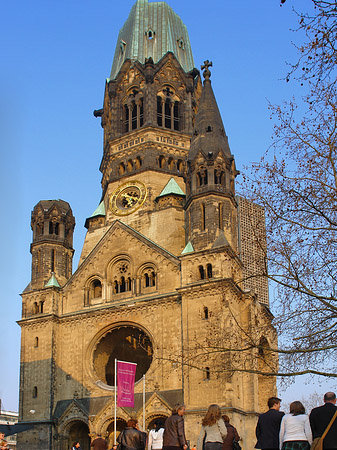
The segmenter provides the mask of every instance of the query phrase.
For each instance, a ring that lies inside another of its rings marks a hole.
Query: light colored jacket
[[[223,420],[219,419],[214,425],[210,426],[202,426],[198,439],[197,444],[197,450],[203,450],[203,441],[206,434],[205,442],[218,442],[222,443],[224,439],[227,435],[227,429]]]
[[[158,431],[154,429],[149,432],[148,443],[148,450],[157,449],[162,449],[163,445],[163,438],[164,428],[160,428]]]
[[[279,438],[280,440],[280,449],[282,448],[282,444],[287,441],[308,441],[310,445],[312,442],[312,434],[308,416],[306,414],[302,414],[295,416],[291,414],[286,414],[283,418],[281,422]]]

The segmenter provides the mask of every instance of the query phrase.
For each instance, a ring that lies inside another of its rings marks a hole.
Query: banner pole
[[[143,376],[143,429],[144,433],[146,431],[145,428],[145,373]]]
[[[114,392],[114,445],[116,445],[116,438],[117,426],[116,422],[117,416],[117,360],[115,357],[115,363],[114,382],[115,387]]]

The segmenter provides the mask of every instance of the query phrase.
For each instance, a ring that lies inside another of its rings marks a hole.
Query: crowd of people
[[[268,403],[269,410],[259,416],[256,428],[256,441],[255,448],[263,450],[310,450],[314,439],[323,438],[322,450],[337,450],[337,417],[336,396],[333,392],[329,392],[324,395],[324,405],[313,409],[308,416],[303,405],[300,401],[295,401],[290,404],[289,414],[280,411],[281,399],[274,397],[269,398]],[[188,450],[188,442],[185,435],[184,423],[185,405],[181,404],[175,406],[170,417],[166,419],[165,424],[158,418],[154,423],[154,428],[148,434],[138,429],[138,423],[136,419],[129,419],[126,427],[119,435],[117,439],[117,445],[113,446],[111,450]],[[217,404],[211,404],[203,420],[197,443],[191,450],[240,450],[240,437],[235,427],[231,425],[229,417],[221,414],[221,409]],[[102,437],[98,436],[91,444],[92,450],[108,450],[108,445]],[[79,442],[75,442],[72,450],[80,450]]]

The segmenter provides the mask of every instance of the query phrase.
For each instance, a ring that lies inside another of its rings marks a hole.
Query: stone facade
[[[243,450],[253,450],[257,414],[265,409],[266,399],[276,393],[275,378],[262,376],[259,372],[277,367],[277,357],[268,349],[278,344],[269,308],[267,282],[247,282],[247,275],[258,270],[264,255],[254,241],[253,225],[259,220],[262,241],[265,247],[263,210],[235,196],[235,178],[237,173],[210,82],[209,64],[205,64],[204,85],[197,69],[186,73],[175,54],[169,51],[160,60],[124,61],[115,79],[107,80],[103,108],[94,113],[101,118],[104,135],[101,202],[95,213],[86,220],[87,233],[77,270],[72,274],[72,235],[75,223],[69,204],[61,200],[40,201],[32,212],[32,280],[22,295],[22,318],[19,322],[22,330],[20,400],[20,421],[36,424],[34,428],[18,435],[18,449],[43,450],[66,450],[74,439],[80,440],[82,449],[89,450],[90,438],[102,433],[112,446],[114,436],[114,358],[137,362],[134,408],[117,408],[117,432],[121,431],[130,416],[143,422],[142,377],[146,373],[145,423],[148,430],[156,417],[168,417],[174,403],[185,402],[187,409],[186,434],[192,445],[196,442],[201,420],[209,404],[218,403],[241,433]],[[150,38],[160,39],[159,28]],[[237,353],[248,343],[249,350]]]

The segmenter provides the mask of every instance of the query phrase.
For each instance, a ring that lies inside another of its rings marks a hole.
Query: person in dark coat
[[[276,397],[272,397],[268,399],[268,403],[269,411],[260,415],[258,421],[256,428],[256,432],[257,442],[255,448],[266,450],[279,450],[279,434],[281,421],[285,413],[280,411],[281,399]]]
[[[147,434],[143,432],[138,429],[138,421],[139,420],[135,419],[128,420],[126,428],[121,432],[117,439],[119,446],[120,450],[145,450]],[[113,449],[117,450],[117,446],[114,446]]]
[[[183,417],[185,413],[185,405],[181,404],[177,404],[174,408],[170,417],[166,419],[165,424],[165,428],[163,436],[163,450],[187,450],[187,444],[184,427],[184,421]]]
[[[102,438],[100,434],[98,434],[96,439],[93,440],[90,445],[93,449],[94,450],[106,450],[108,449],[108,445],[106,441]]]
[[[222,450],[233,450],[233,440],[239,441],[240,437],[236,429],[233,425],[230,424],[230,420],[228,416],[227,415],[223,415],[222,417],[224,422],[227,429],[227,435],[225,439],[223,441]]]
[[[310,424],[313,435],[313,438],[321,437],[337,409],[336,406],[336,394],[332,392],[327,392],[324,396],[324,405],[313,409],[310,414],[309,417]],[[337,417],[323,441],[323,450],[337,450]]]

